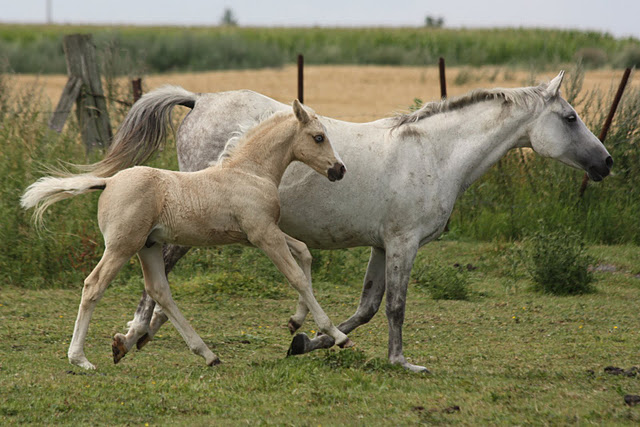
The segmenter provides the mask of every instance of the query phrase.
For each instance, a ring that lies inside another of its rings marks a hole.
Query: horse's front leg
[[[119,333],[114,336],[112,344],[113,357],[114,363],[117,363],[127,354],[134,344],[140,349],[149,342],[168,318],[162,311],[161,307],[156,305],[155,301],[144,290],[142,296],[133,318],[127,325],[129,329],[125,335]],[[180,259],[189,251],[190,247],[174,245],[165,245],[163,248],[163,255],[165,267],[166,277]]]
[[[68,358],[71,363],[86,369],[95,369],[95,367],[86,357],[84,351],[84,345],[89,326],[90,320],[97,303],[101,298],[108,285],[115,277],[124,264],[130,259],[132,254],[119,253],[115,251],[111,250],[107,247],[99,263],[85,280],[80,304],[72,338],[68,351]]]
[[[192,352],[204,358],[207,365],[212,366],[220,363],[220,359],[209,349],[201,338],[189,324],[173,300],[165,272],[161,246],[158,244],[153,244],[150,248],[144,247],[138,253],[139,258],[142,266],[145,283],[145,288],[150,296],[159,304],[183,338]]]
[[[409,238],[399,238],[387,245],[386,250],[386,311],[389,327],[388,357],[391,363],[400,365],[414,372],[428,372],[426,367],[410,364],[403,355],[402,329],[404,321],[407,291],[410,275],[418,248],[418,242],[414,242]]]
[[[291,285],[297,291],[312,314],[317,325],[322,332],[332,337],[339,346],[344,348],[354,346],[353,342],[343,333],[336,328],[319,304],[314,296],[308,279],[293,257],[288,247],[286,235],[274,224],[267,227],[247,233],[250,242],[265,252],[275,265],[286,277]],[[304,256],[310,258],[310,252]],[[292,237],[290,241],[295,240]]]
[[[347,334],[358,327],[369,322],[377,312],[380,306],[385,289],[385,251],[381,248],[371,248],[370,258],[364,280],[363,288],[359,304],[356,313],[347,320],[338,326],[339,330]],[[288,352],[289,355],[294,355],[301,354],[323,348],[329,348],[334,345],[334,340],[327,335],[322,334],[313,339],[309,339],[305,334],[298,334],[294,338]]]

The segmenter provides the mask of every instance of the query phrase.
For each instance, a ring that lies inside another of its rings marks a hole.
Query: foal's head
[[[561,72],[558,76],[553,79],[544,90],[545,107],[529,129],[529,136],[532,148],[542,156],[554,158],[570,166],[585,170],[592,180],[599,181],[608,175],[613,164],[613,159],[598,138],[587,128],[571,105],[561,97],[559,90],[565,72]]]
[[[322,175],[327,176],[330,181],[341,180],[346,172],[346,169],[339,156],[332,146],[326,134],[326,130],[313,111],[302,106],[298,100],[294,100],[292,107],[296,118],[298,122],[298,128],[292,144],[294,159],[302,162],[306,164]]]

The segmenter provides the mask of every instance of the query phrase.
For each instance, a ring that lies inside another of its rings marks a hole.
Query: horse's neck
[[[293,160],[293,155],[291,143],[296,128],[291,128],[285,125],[274,127],[264,134],[256,136],[245,142],[239,147],[236,150],[228,161],[227,165],[236,169],[272,180],[278,187],[287,167]]]
[[[526,127],[533,116],[532,112],[528,112],[521,108],[503,106],[497,101],[479,103],[447,116],[444,123],[437,125],[443,135],[442,140],[437,142],[442,157],[447,158],[446,165],[446,173],[450,182],[456,183],[460,194],[503,157],[510,149],[527,145],[526,140]],[[438,116],[434,116],[430,120],[438,121]]]

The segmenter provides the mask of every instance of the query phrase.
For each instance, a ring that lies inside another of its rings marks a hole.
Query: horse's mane
[[[215,164],[221,165],[233,157],[234,153],[247,141],[249,140],[259,132],[276,125],[292,114],[288,111],[275,112],[270,109],[260,116],[257,120],[240,123],[238,131],[233,132],[232,137],[226,142],[223,150],[220,154]]]
[[[413,112],[406,114],[402,114],[395,117],[394,129],[408,123],[413,123],[434,115],[461,109],[480,102],[492,100],[501,99],[506,103],[518,106],[528,107],[544,101],[543,94],[548,85],[545,83],[535,87],[511,88],[477,89],[461,96],[440,101],[432,102],[427,103],[419,109]]]

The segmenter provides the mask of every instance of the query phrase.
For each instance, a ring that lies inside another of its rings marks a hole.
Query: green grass
[[[1,24],[0,29],[0,61],[4,59],[15,72],[62,73],[66,71],[61,38],[70,33],[92,33],[99,51],[113,50],[121,60],[122,65],[119,71],[124,74],[147,72],[275,67],[294,62],[297,54],[303,53],[307,64],[373,64],[396,65],[434,65],[442,55],[449,65],[502,65],[539,68],[582,60],[586,65],[624,67],[638,64],[640,43],[637,39],[617,39],[609,34],[585,31],[513,28],[495,29],[373,28],[317,28],[167,27],[127,27],[20,25]]]
[[[640,251],[637,246],[593,246],[588,252],[600,262],[616,266],[615,273],[597,273],[596,294],[560,298],[531,291],[528,280],[513,280],[504,257],[509,245],[442,240],[426,246],[419,252],[417,267],[428,262],[470,264],[478,268],[469,273],[472,292],[469,301],[436,301],[411,284],[404,328],[405,355],[413,362],[428,365],[431,375],[416,375],[386,364],[387,328],[383,310],[368,324],[350,334],[358,347],[348,350],[328,350],[293,358],[284,358],[290,339],[285,323],[295,307],[295,294],[283,284],[277,284],[278,297],[223,292],[207,285],[212,276],[193,274],[188,267],[178,267],[172,281],[176,300],[188,319],[224,364],[208,369],[200,358],[191,354],[173,327],[167,324],[144,350],[132,352],[116,366],[111,362],[110,337],[124,328],[138,301],[141,280],[133,278],[110,287],[96,310],[87,341],[87,355],[99,368],[91,373],[67,364],[66,355],[81,289],[28,290],[6,285],[0,288],[0,424],[177,424],[181,425],[228,424],[362,425],[445,424],[484,425],[597,424],[636,425],[640,420],[640,407],[630,408],[623,403],[624,394],[640,394],[640,378],[606,374],[603,369],[610,365],[627,369],[637,364],[640,324],[635,303],[640,297]],[[361,271],[352,271],[345,283],[315,282],[317,297],[333,320],[341,320],[354,312],[360,289]],[[366,263],[366,250],[344,252],[343,259],[353,264]],[[315,327],[310,319],[302,328],[309,334]]]

